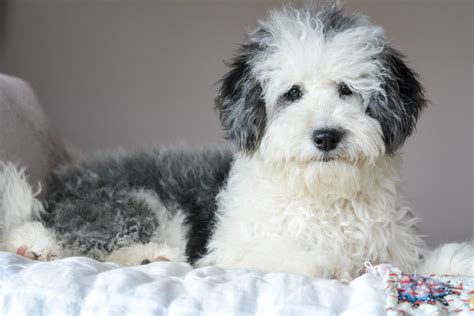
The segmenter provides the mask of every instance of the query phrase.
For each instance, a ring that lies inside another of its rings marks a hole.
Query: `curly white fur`
[[[406,271],[414,271],[426,249],[425,244],[415,230],[416,220],[399,196],[398,179],[393,159],[381,159],[374,165],[362,163],[356,166],[341,162],[329,162],[327,166],[317,163],[304,167],[292,166],[282,169],[266,165],[263,158],[257,155],[251,159],[241,158],[236,161],[225,190],[219,195],[219,225],[209,246],[210,254],[202,263],[211,263],[227,267],[244,267],[268,271],[284,271],[324,277],[334,277],[344,280],[349,280],[358,274],[365,260],[375,263],[391,262]]]
[[[40,258],[53,258],[61,256],[61,251],[52,232],[45,228],[42,223],[37,221],[40,217],[40,213],[44,211],[41,202],[35,198],[40,193],[40,188],[34,191],[32,187],[28,182],[25,173],[25,169],[17,166],[13,163],[0,161],[0,250],[4,250],[15,252],[22,246],[27,247],[29,252]]]
[[[42,203],[35,198],[40,192],[40,186],[35,192],[27,181],[24,168],[20,168],[13,163],[9,162],[0,161],[0,232],[7,227],[13,227],[21,224],[26,220],[38,219],[40,214],[43,210]]]
[[[265,120],[257,119],[263,111],[259,109],[252,118],[254,122],[265,122],[264,131],[256,133],[251,130],[239,135],[247,136],[253,132],[261,137],[256,146],[241,154],[235,162],[225,188],[218,197],[218,220],[216,230],[209,244],[209,255],[201,260],[200,264],[215,264],[226,267],[242,267],[268,271],[282,271],[349,280],[358,275],[365,261],[394,264],[405,271],[414,271],[429,251],[415,227],[417,222],[399,189],[398,152],[387,153],[385,132],[391,128],[393,134],[405,132],[399,138],[403,141],[411,132],[419,110],[404,119],[406,125],[396,124],[388,128],[384,126],[388,115],[391,122],[398,120],[414,107],[424,107],[421,89],[413,75],[401,62],[390,66],[381,57],[388,43],[381,27],[371,25],[365,17],[353,16],[344,27],[338,6],[332,6],[328,12],[335,15],[332,21],[324,21],[324,12],[288,9],[273,12],[249,38],[249,44],[243,48],[243,56],[234,63],[234,72],[225,78],[220,98],[222,109],[230,113],[229,118],[224,117],[224,124],[233,117],[231,111],[234,106],[236,115],[242,115],[242,102],[249,100],[249,96],[235,97],[237,89],[227,88],[225,84],[250,85],[241,89],[246,94],[259,90],[255,85],[261,89],[260,99],[265,107]],[[328,153],[318,149],[312,137],[314,130],[335,129],[344,131],[344,136],[336,148]],[[368,105],[376,100],[387,103],[390,96],[400,108],[390,105],[389,114],[381,119],[367,113]],[[403,73],[416,84],[413,91],[399,89],[404,83],[395,83],[393,91],[386,92],[386,80],[399,80]],[[297,85],[302,92],[298,100],[284,101],[285,93]],[[342,96],[337,87],[343,81],[351,91],[350,95]],[[237,75],[245,73],[247,66],[250,78],[234,80]],[[414,93],[413,102],[401,93]],[[235,126],[230,125],[231,137],[237,133]],[[252,105],[248,104],[245,113],[248,117]],[[239,145],[243,143],[242,138],[236,138]],[[388,67],[399,68],[390,72]],[[464,271],[459,265],[458,273]],[[336,30],[330,33],[330,26]]]

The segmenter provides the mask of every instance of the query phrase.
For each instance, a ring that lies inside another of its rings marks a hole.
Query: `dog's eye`
[[[338,84],[338,91],[340,96],[349,96],[353,94],[352,90],[343,82],[342,82]]]
[[[283,95],[283,98],[288,101],[293,102],[302,98],[303,94],[303,92],[300,86],[296,85],[293,85],[290,90]]]

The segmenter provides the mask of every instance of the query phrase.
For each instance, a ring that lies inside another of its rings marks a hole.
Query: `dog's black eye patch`
[[[346,96],[351,96],[353,93],[351,89],[350,89],[348,85],[343,82],[342,82],[338,84],[338,90],[339,94],[341,97]]]
[[[283,97],[286,101],[293,102],[294,102],[302,98],[303,94],[303,92],[302,88],[298,85],[293,85],[290,89],[290,90],[286,92],[283,96]]]

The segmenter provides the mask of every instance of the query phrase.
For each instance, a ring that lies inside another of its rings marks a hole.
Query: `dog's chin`
[[[317,161],[319,161],[323,163],[327,163],[331,162],[336,161],[340,158],[337,157],[325,156],[321,158]]]
[[[310,164],[315,163],[322,166],[331,166],[340,164],[351,165],[355,166],[371,162],[373,160],[367,157],[362,155],[358,157],[353,157],[349,155],[345,155],[345,154],[340,152],[338,153],[327,153],[316,155],[310,158]]]
[[[344,159],[344,157],[340,155],[330,154],[321,154],[323,155],[319,155],[312,157],[311,161],[323,164],[328,163],[326,164],[341,162],[347,162],[347,159]]]

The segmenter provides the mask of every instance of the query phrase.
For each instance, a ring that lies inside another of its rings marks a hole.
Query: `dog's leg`
[[[419,265],[416,271],[421,274],[457,275],[470,276],[474,276],[474,241],[458,243],[451,243],[442,245],[427,255],[424,262]]]
[[[19,167],[11,162],[0,161],[0,239],[2,232],[10,228],[19,226],[23,223],[39,219],[40,215],[43,211],[43,207],[40,201],[36,197],[40,192],[39,188],[35,191],[32,186],[28,183],[24,168]]]
[[[146,244],[136,244],[118,249],[113,252],[104,260],[117,263],[127,266],[133,266],[150,263],[156,261],[186,262],[186,257],[184,253],[184,249],[170,247],[165,243],[155,242],[151,242]]]
[[[16,253],[28,258],[36,260],[48,261],[62,256],[61,248],[57,242],[54,233],[43,225],[40,221],[40,213],[43,212],[43,205],[35,198],[39,191],[35,192],[28,182],[24,168],[19,168],[14,163],[0,161],[0,250],[4,250]]]
[[[62,257],[62,251],[60,246],[56,240],[54,233],[48,229],[40,222],[36,221],[32,222],[26,222],[16,227],[7,230],[4,235],[2,248],[9,252],[13,252],[33,260],[46,261],[54,260]]]

